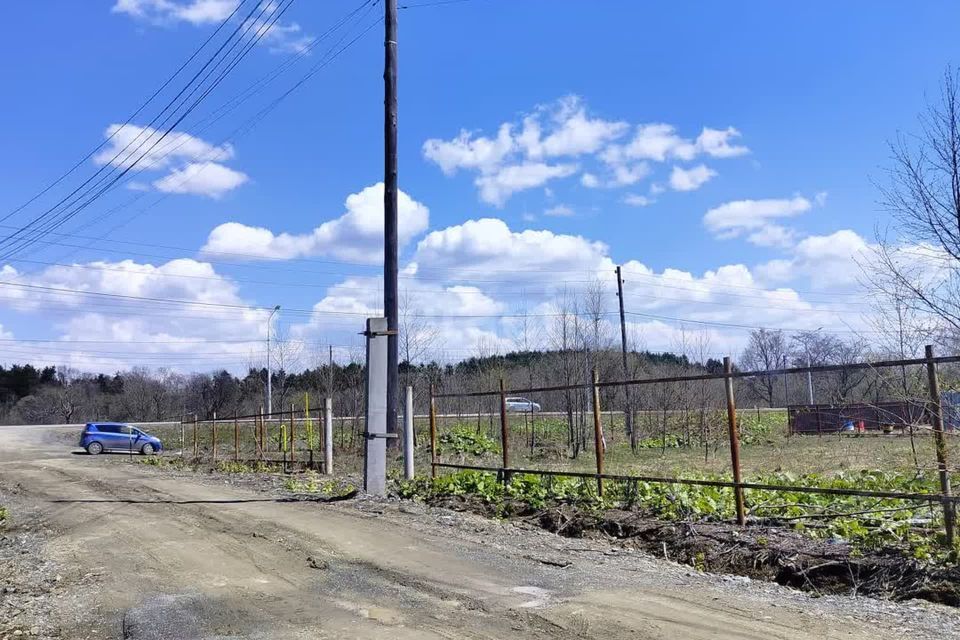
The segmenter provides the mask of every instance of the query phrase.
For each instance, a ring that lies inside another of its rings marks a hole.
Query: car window
[[[117,426],[113,425],[97,425],[97,430],[104,433],[119,433]]]
[[[130,434],[134,431],[133,430],[130,426],[124,425],[118,427],[118,433],[125,434]]]

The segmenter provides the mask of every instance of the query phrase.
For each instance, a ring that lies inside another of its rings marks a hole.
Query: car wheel
[[[89,444],[86,448],[87,452],[91,455],[98,455],[103,451],[103,447],[101,443],[94,441]]]
[[[144,455],[150,455],[154,454],[155,450],[153,445],[149,443],[145,443],[141,449],[141,453]]]

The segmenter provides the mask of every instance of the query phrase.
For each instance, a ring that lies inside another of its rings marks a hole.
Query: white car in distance
[[[541,408],[539,404],[528,399],[520,397],[508,397],[505,399],[507,410],[511,412],[539,412]]]

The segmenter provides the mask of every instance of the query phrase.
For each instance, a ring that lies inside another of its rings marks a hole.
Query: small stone
[[[30,628],[29,633],[32,636],[36,636],[40,634],[40,629],[38,626],[34,626]]]

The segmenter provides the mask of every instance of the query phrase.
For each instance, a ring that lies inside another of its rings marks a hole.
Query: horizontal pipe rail
[[[656,477],[657,476],[635,476],[581,472],[521,469],[516,468],[504,469],[497,467],[466,465],[437,462],[434,466],[444,468],[481,471],[490,473],[527,474],[558,477],[562,476],[589,479],[599,478],[622,482],[647,482],[661,484],[674,484],[731,488],[741,487],[745,489],[818,494],[897,499],[936,503],[942,503],[946,500],[960,503],[960,496],[946,497],[940,494],[909,493],[882,491],[779,485],[743,482],[738,484],[730,481]]]
[[[729,373],[700,374],[696,375],[598,382],[598,387],[612,387],[715,380],[721,380],[727,378],[743,378],[791,374],[814,373],[919,365],[923,365],[928,363],[941,364],[960,362],[960,356],[945,356],[929,359],[923,358],[834,365],[828,365],[749,371],[736,371]],[[592,389],[592,383],[578,383],[577,384],[511,389],[503,391],[509,395]],[[436,394],[435,398],[491,397],[500,395],[498,391],[457,392]]]

